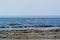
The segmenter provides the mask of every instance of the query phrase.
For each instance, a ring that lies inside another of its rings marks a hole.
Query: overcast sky
[[[60,15],[60,0],[0,0],[0,17],[59,17]]]

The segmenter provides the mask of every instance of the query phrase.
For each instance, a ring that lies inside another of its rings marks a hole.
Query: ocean
[[[0,40],[60,40],[60,39],[7,39],[9,38],[1,39],[0,37]]]
[[[54,25],[55,24],[60,24],[60,18],[0,18],[0,24],[14,24],[12,23],[21,24],[48,24],[46,25],[50,24]]]
[[[43,24],[51,25],[49,24],[53,25],[58,24],[59,26],[60,22],[60,18],[0,18],[0,24],[14,24],[12,23],[21,24],[33,24],[31,25],[35,24],[39,25],[37,24],[41,25],[39,24],[45,25]],[[0,37],[0,40],[60,40],[60,39],[11,39],[5,38],[7,39],[1,39]],[[0,30],[23,30],[19,28],[20,29],[16,28],[18,29],[13,28],[15,29],[11,28],[0,28]]]
[[[1,40],[60,40],[60,39],[0,39]]]

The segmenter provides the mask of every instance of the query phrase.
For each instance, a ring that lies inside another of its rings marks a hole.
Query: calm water
[[[0,39],[1,40],[60,40],[60,39]]]
[[[6,24],[13,23],[26,24],[60,24],[60,18],[0,18],[0,24]]]

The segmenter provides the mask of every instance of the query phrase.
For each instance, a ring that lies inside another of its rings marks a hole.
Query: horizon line
[[[10,16],[12,17],[0,17],[1,18],[60,18],[60,17],[56,17],[55,15],[55,17],[51,17],[49,16],[45,17],[37,16],[38,17],[34,16],[28,16],[20,17],[16,17]]]

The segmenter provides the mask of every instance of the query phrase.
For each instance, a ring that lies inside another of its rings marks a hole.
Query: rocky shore
[[[46,30],[32,29],[29,29],[25,30],[0,30],[0,38],[11,38],[22,39],[26,39],[24,38],[31,39],[44,38],[51,39],[55,39],[60,38],[60,29],[56,29]],[[42,27],[42,29],[43,29],[43,28]]]
[[[55,26],[55,25],[53,26],[53,25],[22,25],[22,24],[7,24],[7,25],[0,25],[0,28],[1,30],[0,30],[0,38],[16,38],[16,39],[40,39],[40,38],[46,38],[46,39],[57,39],[57,38],[60,38],[60,27],[58,25]],[[17,28],[18,29],[18,28],[24,28],[24,30],[21,30],[21,29],[20,30],[14,30],[14,28]],[[4,30],[5,28],[8,28],[6,30]],[[8,30],[10,28],[10,30]],[[11,28],[13,28],[13,30]],[[4,29],[3,28],[4,28]]]

